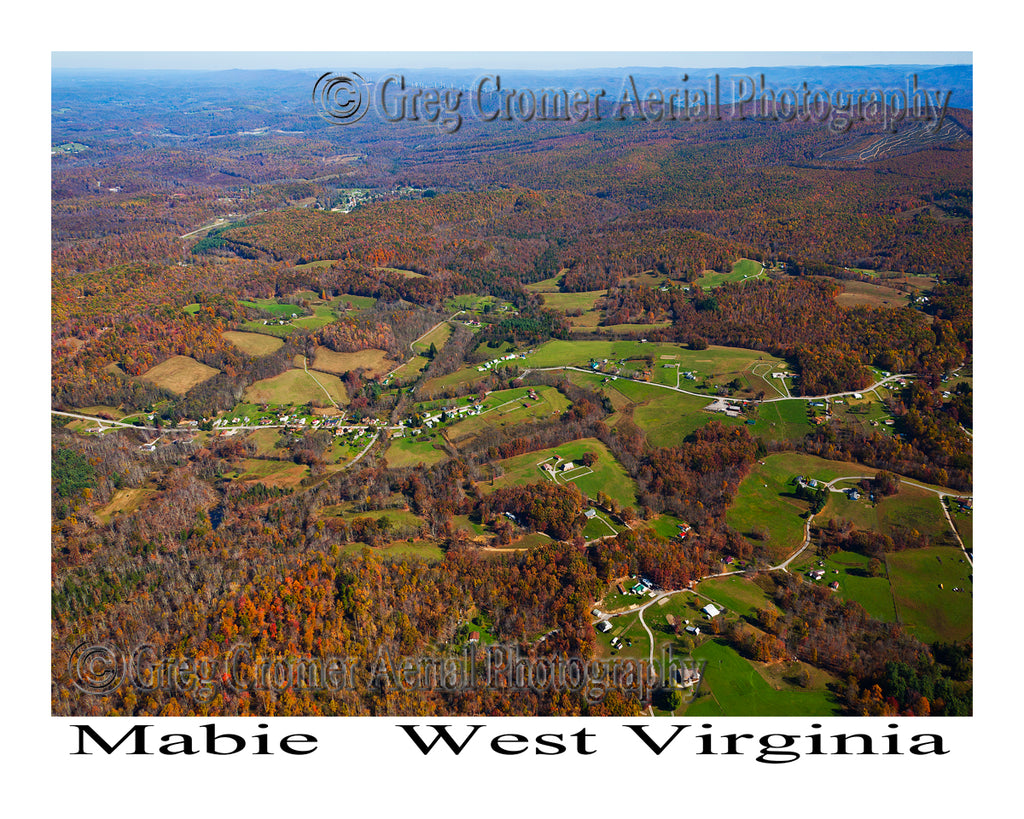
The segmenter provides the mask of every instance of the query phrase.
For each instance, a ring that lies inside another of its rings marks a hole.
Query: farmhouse
[[[592,508],[588,508],[584,514],[587,519],[592,519],[596,517],[596,510]]]
[[[567,462],[560,466],[563,473],[571,470],[575,467],[573,462]]]
[[[722,613],[714,604],[707,604],[702,610],[709,618],[713,618]]]
[[[673,669],[672,676],[673,683],[675,687],[691,687],[700,681],[700,670],[691,666],[686,667]]]
[[[696,636],[700,634],[700,628],[692,625],[685,626],[685,632],[690,634]]]
[[[605,620],[598,623],[596,627],[603,633],[606,633],[612,630],[612,626],[610,622]]]

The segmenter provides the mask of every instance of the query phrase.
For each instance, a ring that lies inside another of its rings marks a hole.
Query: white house
[[[702,610],[709,618],[713,618],[722,613],[717,607],[712,604],[707,604]]]

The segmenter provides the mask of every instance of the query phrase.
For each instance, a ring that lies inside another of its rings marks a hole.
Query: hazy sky
[[[392,69],[400,62],[403,68],[567,69],[636,66],[685,66],[695,68],[719,68],[750,66],[798,66],[924,64],[928,65],[969,64],[973,62],[971,52],[763,52],[741,51],[697,52],[633,51],[613,52],[490,52],[468,51],[416,52],[411,51],[343,52],[252,52],[238,51],[216,52],[114,52],[54,51],[52,55],[52,67],[72,69],[296,69],[329,68],[342,63],[367,68]]]

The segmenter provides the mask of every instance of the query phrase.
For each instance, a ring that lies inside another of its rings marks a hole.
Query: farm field
[[[295,489],[309,473],[309,467],[288,461],[257,459],[242,459],[229,476],[240,482],[248,482],[261,483],[269,487],[277,487],[291,489]]]
[[[247,307],[260,310],[275,318],[290,318],[294,315],[296,317],[302,316],[305,312],[302,307],[296,304],[281,303],[276,299],[269,298],[267,299],[255,299],[251,301],[240,301],[239,303]]]
[[[297,327],[310,330],[317,329],[336,320],[337,316],[331,308],[325,304],[321,303],[312,306],[313,315],[293,319],[292,324]]]
[[[825,576],[820,583],[839,582],[839,589],[834,593],[839,597],[859,603],[870,616],[885,622],[895,622],[897,618],[890,582],[885,576],[871,577],[868,571],[869,558],[857,553],[842,551],[818,560],[824,564]],[[817,567],[818,559],[812,564]]]
[[[420,353],[426,353],[430,348],[431,344],[435,345],[436,349],[440,350],[451,336],[453,329],[451,325],[447,323],[441,323],[413,344],[413,349]]]
[[[123,411],[119,408],[107,405],[96,405],[72,409],[75,413],[94,416],[99,416],[103,415],[108,416],[113,420],[121,420],[126,417]]]
[[[816,689],[805,689],[779,681],[781,688],[777,689],[770,685],[762,672],[724,641],[716,639],[706,641],[694,650],[693,655],[697,661],[707,661],[699,697],[679,711],[689,717],[706,716],[820,716],[840,713],[833,695],[822,685]]]
[[[281,431],[278,429],[262,429],[254,432],[248,436],[247,440],[252,441],[256,446],[256,454],[263,456],[272,456],[281,450],[275,445],[281,441]]]
[[[755,372],[764,373],[788,367],[785,362],[768,354],[741,348],[710,346],[704,350],[692,350],[682,345],[624,340],[552,340],[541,345],[523,359],[523,366],[539,368],[566,366],[590,368],[595,360],[606,373],[619,369],[623,376],[642,367],[641,360],[652,359],[651,377],[664,384],[675,387],[677,382],[676,363],[681,373],[693,372],[695,379],[678,378],[680,388],[696,392],[705,389],[710,397],[716,388],[738,377],[745,382],[743,391],[752,395],[762,389],[768,397],[779,394]],[[618,365],[618,361],[638,362],[630,366]]]
[[[258,357],[265,356],[277,351],[284,344],[281,339],[265,334],[234,331],[225,331],[221,336],[244,352],[252,356]]]
[[[394,363],[388,359],[387,354],[384,350],[370,349],[353,352],[336,352],[326,347],[320,346],[315,349],[312,362],[309,366],[318,371],[341,375],[361,368],[365,370],[367,377],[374,378],[388,371]]]
[[[97,509],[95,513],[98,519],[104,523],[110,522],[114,517],[131,513],[142,507],[146,501],[156,494],[156,490],[144,488],[118,489],[109,501],[103,506]]]
[[[634,506],[636,502],[635,486],[622,467],[602,443],[595,438],[585,438],[555,447],[532,452],[495,462],[505,473],[491,481],[481,482],[481,487],[485,489],[534,483],[551,479],[538,465],[542,462],[558,457],[578,464],[581,456],[586,452],[593,452],[597,457],[597,461],[593,466],[574,469],[564,476],[559,474],[556,480],[560,483],[574,483],[584,494],[593,498],[600,492],[604,492],[621,506]]]
[[[560,282],[565,271],[561,271],[553,277],[541,281],[525,285],[526,290],[538,293],[555,293],[559,292]]]
[[[957,545],[943,513],[939,497],[930,491],[906,484],[901,484],[898,494],[878,499],[873,505],[865,495],[856,501],[850,500],[845,494],[832,492],[823,510],[815,518],[815,525],[825,525],[831,519],[851,521],[857,528],[889,534],[899,527],[915,530],[930,537],[932,545]],[[857,485],[856,481],[836,483],[837,489]]]
[[[361,554],[363,549],[368,549],[376,556],[382,558],[394,558],[406,560],[422,560],[428,562],[438,562],[444,559],[444,552],[435,542],[418,540],[412,541],[407,540],[394,542],[384,547],[372,548],[362,542],[339,544],[339,553],[344,554]]]
[[[738,531],[746,535],[759,528],[767,533],[766,544],[774,556],[781,559],[801,545],[804,535],[804,520],[802,516],[809,508],[809,503],[796,497],[793,479],[798,475],[824,481],[851,474],[869,475],[878,470],[852,463],[832,461],[805,454],[791,453],[770,455],[754,466],[751,472],[740,484],[735,497],[726,514],[726,522]]]
[[[742,616],[753,616],[755,609],[775,606],[764,591],[753,580],[740,576],[711,578],[700,582],[694,590],[712,599],[719,607]]]
[[[910,298],[906,294],[885,285],[869,282],[851,280],[843,282],[843,292],[835,297],[835,302],[844,307],[851,307],[862,306],[895,308],[907,306],[910,302]]]
[[[330,302],[331,306],[335,311],[350,310],[364,310],[371,309],[377,304],[377,299],[373,297],[347,294],[342,294],[333,298]]]
[[[973,595],[972,568],[959,548],[929,547],[886,555],[886,564],[895,599],[899,622],[924,642],[964,640],[972,637]],[[953,588],[962,588],[961,592],[954,592]]]
[[[542,292],[544,307],[560,312],[564,312],[577,309],[587,312],[595,309],[596,302],[607,294],[607,289],[602,290],[566,293],[558,292]]]
[[[385,453],[385,458],[388,466],[393,468],[414,467],[422,463],[427,466],[442,462],[449,457],[439,436],[425,435],[403,437],[392,440]]]
[[[184,394],[194,387],[217,375],[219,371],[201,363],[190,357],[175,355],[150,369],[139,377],[140,379],[169,390],[180,395]]]
[[[448,388],[483,381],[490,377],[490,372],[479,372],[476,366],[468,366],[459,369],[451,373],[426,380],[422,385],[423,394],[428,397],[437,395]],[[424,367],[428,360],[417,356],[417,360],[424,361]],[[494,352],[495,357],[502,353]]]
[[[735,262],[729,272],[725,273],[714,271],[707,271],[694,282],[704,290],[712,289],[726,283],[738,282],[757,277],[762,273],[762,263],[744,258]]]
[[[331,403],[325,391],[339,404],[348,404],[348,397],[343,384],[337,376],[317,371],[315,378],[301,369],[294,368],[274,377],[255,382],[245,391],[244,400],[256,404],[298,405],[313,402],[323,405]]]
[[[494,392],[486,397],[481,415],[474,415],[459,421],[446,428],[446,436],[456,446],[463,444],[479,435],[483,430],[489,427],[502,428],[528,422],[532,419],[543,419],[562,412],[569,408],[570,402],[560,391],[552,387],[538,387],[535,391],[538,396],[537,400],[529,399],[527,388],[519,388]]]
[[[675,539],[680,531],[679,526],[686,522],[681,519],[666,513],[662,513],[645,522],[648,527],[652,529],[662,537],[669,539]]]
[[[415,355],[388,375],[390,380],[401,380],[416,377],[427,367],[430,362],[425,356],[419,355]]]

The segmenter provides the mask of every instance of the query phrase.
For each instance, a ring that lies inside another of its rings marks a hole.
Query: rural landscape
[[[813,121],[655,121],[641,102],[620,119],[467,123],[450,133],[427,121],[330,123],[309,103],[315,72],[145,72],[52,77],[51,496],[52,714],[141,717],[195,715],[967,716],[973,712],[972,121],[969,66],[879,68],[878,84],[915,72],[931,84],[958,82],[968,103],[948,109],[941,131],[906,122],[897,139],[869,121],[838,134]],[[559,659],[639,670],[656,682],[648,691],[610,684],[602,694],[525,684],[459,686],[402,684],[400,657],[481,666],[495,647],[511,647],[534,663]],[[330,685],[311,671],[325,658],[342,658],[360,684]],[[82,646],[114,646],[119,660],[101,671],[83,660]],[[474,75],[449,72],[416,81],[463,89]],[[853,76],[821,72],[822,81],[876,82],[866,67]],[[145,646],[147,685],[126,675]],[[545,85],[544,72],[522,72],[521,84]]]

